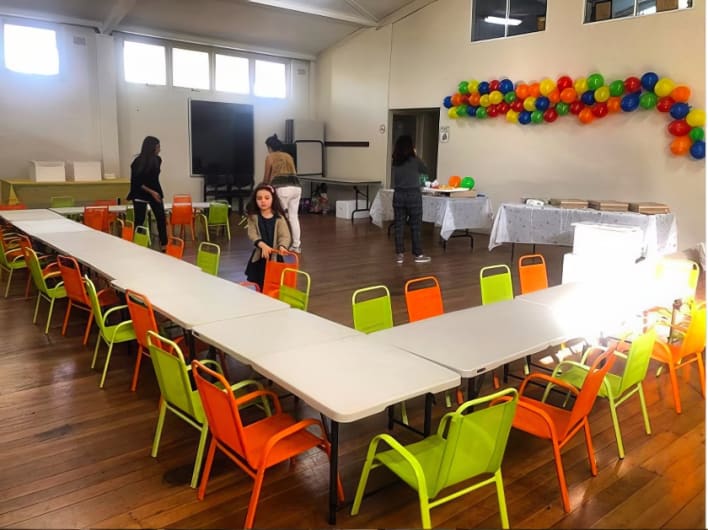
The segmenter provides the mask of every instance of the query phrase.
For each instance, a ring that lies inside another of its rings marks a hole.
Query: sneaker
[[[402,264],[404,261],[404,254],[402,253],[397,253],[396,256],[396,263],[398,264]]]
[[[292,246],[294,247],[290,247],[289,251],[294,252],[300,254],[301,252],[301,247],[296,247]]]
[[[415,256],[414,261],[416,263],[427,263],[431,261],[431,257],[422,254],[420,255]]]

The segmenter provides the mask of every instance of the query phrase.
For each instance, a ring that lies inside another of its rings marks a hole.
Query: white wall
[[[351,94],[365,94],[366,107],[354,109],[359,130],[376,127],[382,116],[381,107],[387,98],[389,109],[439,107],[444,97],[455,92],[459,81],[469,79],[488,80],[508,77],[513,81],[533,82],[566,74],[574,78],[598,71],[609,79],[624,78],[651,70],[693,88],[692,102],[705,109],[705,2],[695,2],[692,10],[582,25],[584,0],[548,0],[546,31],[507,39],[470,43],[470,0],[448,0],[437,2],[390,26],[390,71],[385,71],[386,42],[374,53],[372,43],[380,40],[384,30],[367,30],[319,57],[317,86],[326,88],[318,94],[318,113],[326,119],[328,134],[333,122],[343,129],[351,123]],[[668,147],[672,138],[666,131],[667,115],[652,111],[614,115],[585,126],[569,116],[546,126],[524,126],[508,124],[501,118],[479,122],[472,119],[450,120],[443,108],[440,125],[451,125],[450,142],[439,146],[438,175],[473,175],[480,191],[488,192],[494,204],[518,200],[523,196],[645,200],[668,203],[678,217],[681,249],[705,240],[705,164],[670,154]],[[350,150],[337,155],[338,168],[356,167],[361,178],[378,178],[387,161],[387,150],[370,150],[367,165],[358,165],[360,155]],[[390,77],[387,95],[381,95],[381,83]],[[366,62],[357,54],[367,52]]]

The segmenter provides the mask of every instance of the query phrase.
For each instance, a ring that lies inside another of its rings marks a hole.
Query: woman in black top
[[[143,141],[140,153],[131,164],[131,176],[130,191],[126,199],[133,201],[135,217],[135,226],[142,226],[145,220],[147,205],[149,204],[155,216],[162,252],[167,244],[167,235],[165,215],[163,203],[163,192],[159,180],[159,176],[161,168],[160,147],[160,142],[156,137],[147,136]]]
[[[413,254],[415,263],[425,263],[432,261],[430,257],[423,255],[421,244],[422,210],[421,175],[428,175],[428,171],[422,161],[417,157],[411,136],[403,135],[397,139],[393,154],[392,178],[394,189],[393,201],[396,256],[396,262],[400,264],[404,262],[404,226],[407,220],[410,226]]]

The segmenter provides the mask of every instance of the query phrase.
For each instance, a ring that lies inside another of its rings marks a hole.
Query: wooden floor
[[[65,338],[59,333],[65,305],[58,304],[49,335],[31,323],[34,303],[23,298],[25,275],[19,273],[8,300],[0,298],[0,419],[0,528],[237,528],[243,525],[252,481],[223,457],[217,460],[204,502],[188,487],[198,433],[176,418],[168,416],[158,459],[149,456],[157,415],[158,391],[149,363],[144,364],[137,393],[129,392],[135,349],[117,348],[104,391],[98,388],[99,372],[89,369],[95,330],[88,347],[81,346],[84,318],[78,311]],[[682,381],[683,415],[674,413],[668,376],[656,377],[653,362],[645,385],[653,435],[644,434],[638,403],[633,399],[619,409],[627,456],[619,461],[607,403],[599,399],[590,420],[600,475],[591,477],[581,435],[562,451],[573,508],[569,515],[562,511],[550,444],[518,432],[511,433],[503,468],[511,527],[532,528],[705,528],[705,408],[695,371]],[[478,273],[481,266],[511,261],[509,244],[488,252],[486,236],[477,236],[473,252],[466,238],[452,239],[444,252],[431,225],[424,225],[424,248],[433,258],[430,264],[414,265],[409,253],[403,266],[394,263],[393,245],[386,233],[362,219],[354,223],[329,216],[304,215],[302,268],[312,274],[311,312],[351,326],[350,294],[358,287],[383,283],[391,288],[396,324],[406,322],[402,292],[405,279],[434,273],[441,281],[446,311],[480,304]],[[300,528],[326,527],[328,460],[317,450],[268,472],[256,517],[257,527]],[[338,511],[338,528],[420,527],[416,495],[381,469],[372,473],[371,491],[357,517],[350,517],[348,505]],[[435,527],[491,528],[500,526],[494,488],[488,487],[433,510],[432,520]],[[386,430],[384,414],[341,427],[340,468],[348,501],[353,497],[367,444],[372,435]],[[232,243],[223,242],[221,276],[240,282],[251,247],[242,228],[234,226]],[[559,283],[563,248],[540,247],[548,261],[551,284]],[[283,405],[298,415],[312,415],[314,411],[288,397]],[[410,403],[411,421],[421,423],[422,401]],[[230,364],[232,379],[247,374],[247,368]],[[393,434],[406,442],[416,438],[397,428]],[[517,323],[499,321],[499,334]],[[446,411],[437,399],[435,422]],[[188,260],[194,260],[194,245],[188,241]],[[266,339],[277,328],[256,331]],[[39,322],[46,322],[45,304]],[[515,250],[530,253],[528,245]]]

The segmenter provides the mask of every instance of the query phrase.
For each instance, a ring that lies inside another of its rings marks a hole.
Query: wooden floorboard
[[[104,391],[97,388],[106,348],[102,347],[96,370],[89,368],[96,336],[95,329],[87,346],[81,344],[85,314],[75,311],[66,337],[60,336],[65,304],[57,304],[49,335],[43,333],[47,310],[43,303],[37,326],[32,324],[34,300],[23,299],[25,274],[16,274],[9,299],[0,299],[0,358],[4,367],[0,375],[0,446],[2,453],[0,480],[0,528],[241,528],[253,482],[225,457],[217,458],[204,502],[188,487],[199,433],[181,421],[168,415],[158,457],[150,458],[159,394],[149,363],[144,363],[137,392],[129,391],[136,348],[122,346],[115,349]],[[620,406],[619,413],[627,456],[619,461],[607,403],[599,399],[590,418],[599,474],[591,477],[582,435],[577,435],[562,452],[572,507],[568,515],[562,511],[550,443],[512,430],[503,469],[511,527],[534,528],[705,528],[705,408],[695,370],[680,378],[684,414],[675,414],[668,375],[655,376],[656,363],[652,362],[645,387],[653,434],[646,435],[637,399]],[[301,268],[312,275],[310,311],[351,327],[351,294],[358,287],[385,283],[391,291],[396,325],[407,321],[402,287],[407,279],[432,273],[440,279],[446,311],[480,305],[478,273],[481,266],[510,262],[510,244],[488,251],[486,235],[476,235],[474,251],[466,238],[452,239],[444,251],[431,224],[423,227],[424,249],[433,258],[430,264],[414,264],[409,253],[403,266],[394,263],[393,243],[384,231],[361,219],[354,223],[329,216],[303,215],[303,249]],[[255,526],[267,528],[326,528],[328,461],[321,452],[314,451],[267,472]],[[349,503],[339,510],[337,528],[420,527],[416,494],[385,470],[374,470],[359,516],[351,517]],[[500,525],[494,487],[488,487],[432,510],[433,526],[487,528]],[[386,428],[386,415],[381,414],[341,427],[340,470],[348,501],[353,497],[369,439]],[[221,277],[240,282],[252,246],[233,219],[232,242],[217,238],[222,247]],[[563,255],[569,248],[541,246],[536,249],[546,256],[551,284],[560,283]],[[283,400],[284,407],[300,417],[318,415],[301,402],[290,397]],[[423,399],[408,402],[411,422],[422,422]],[[249,369],[229,360],[229,373],[233,380],[248,376]],[[394,435],[405,443],[417,440],[414,434],[395,428]],[[446,411],[441,394],[434,409],[435,423]],[[195,244],[187,240],[186,260],[194,262]],[[531,252],[531,246],[518,245],[514,255]],[[500,335],[513,323],[499,322]]]

